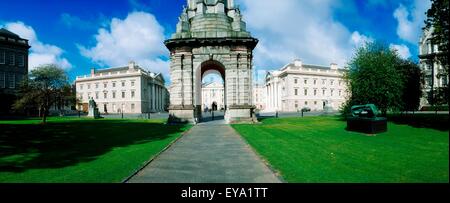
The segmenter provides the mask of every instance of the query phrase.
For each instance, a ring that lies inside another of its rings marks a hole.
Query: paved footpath
[[[249,147],[246,143],[234,130],[231,126],[224,124],[220,121],[195,125],[191,130],[137,174],[128,181],[132,183],[277,183],[281,182],[278,178]]]

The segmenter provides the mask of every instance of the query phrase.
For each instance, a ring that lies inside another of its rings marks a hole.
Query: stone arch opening
[[[226,109],[226,75],[225,66],[221,62],[214,60],[209,60],[202,62],[199,66],[197,70],[197,76],[195,81],[197,88],[195,101],[196,100],[196,104],[197,118],[201,121],[208,120],[207,118],[211,112],[205,112],[205,107],[206,105],[208,110],[211,110],[212,105],[214,104],[218,106],[219,110],[224,110],[219,114],[224,114]],[[202,94],[208,94],[208,92],[204,92],[203,85],[203,81],[205,77],[212,74],[217,75],[221,78],[220,83],[223,85],[219,88],[214,88],[217,95],[215,95],[215,99],[210,98],[206,99],[206,96]]]

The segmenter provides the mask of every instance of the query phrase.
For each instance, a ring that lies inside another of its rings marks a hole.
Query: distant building
[[[222,110],[220,109],[225,108],[224,97],[224,86],[222,83],[218,82],[212,82],[210,83],[206,83],[202,85],[202,109],[205,110],[206,108],[211,109],[212,109],[212,105],[215,104],[217,105],[217,110]]]
[[[164,85],[165,81],[162,75],[149,72],[136,65],[134,62],[130,62],[129,66],[125,67],[114,68],[99,70],[91,69],[91,74],[86,76],[81,76],[77,77],[75,82],[76,86],[76,94],[80,102],[77,106],[77,110],[88,111],[89,98],[93,98],[96,103],[101,113],[140,113],[161,112],[166,111],[168,104],[168,92]]]
[[[256,107],[256,109],[260,110],[264,110],[266,107],[267,94],[266,87],[263,85],[256,84],[253,88],[253,102]]]
[[[0,115],[9,113],[11,109],[12,103],[16,100],[17,96],[18,90],[19,85],[23,79],[27,77],[28,71],[28,61],[29,47],[28,40],[24,39],[17,35],[3,28],[0,31],[0,99]]]
[[[434,43],[432,35],[433,33],[433,29],[428,29],[424,31],[419,43],[419,50],[420,66],[422,70],[425,75],[425,82],[423,92],[424,92],[423,97],[421,102],[421,106],[429,105],[431,101],[428,101],[428,96],[431,92],[432,88],[434,90],[447,85],[449,80],[448,75],[443,77],[439,77],[439,74],[443,67],[438,60],[438,56],[441,54],[449,54],[447,53],[442,53],[439,49],[438,44]]]
[[[282,69],[267,73],[265,86],[267,95],[266,104],[267,106],[265,111],[295,112],[305,107],[309,108],[313,111],[320,111],[324,110],[325,105],[330,105],[334,110],[338,110],[345,103],[347,94],[347,88],[343,78],[344,70],[339,68],[335,63],[328,67],[313,65],[305,65],[299,60],[295,60],[294,62],[285,65]]]

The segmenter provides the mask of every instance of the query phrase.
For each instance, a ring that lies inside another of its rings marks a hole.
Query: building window
[[[11,73],[8,75],[8,85],[9,83],[8,87],[12,89],[15,89],[15,74]]]
[[[16,81],[15,79],[16,85],[16,87],[19,87],[22,80],[23,80],[24,76],[20,75],[16,75]]]
[[[96,90],[97,89],[99,88],[99,84],[97,82],[95,85]]]
[[[6,82],[5,72],[0,72],[0,88],[5,88],[6,86],[5,82]]]
[[[131,86],[134,87],[135,86],[135,82],[133,81],[131,81]]]
[[[324,88],[322,95],[325,96],[326,94],[326,90]]]
[[[91,93],[88,93],[88,99],[91,99]]]
[[[83,94],[80,94],[80,100],[83,100]]]
[[[309,105],[308,104],[308,101],[305,101],[305,106]]]
[[[5,64],[6,62],[6,55],[4,50],[0,50],[0,64]]]
[[[131,97],[134,98],[135,98],[135,91],[131,91]]]
[[[340,89],[339,92],[339,96],[341,96],[342,91]]]
[[[304,82],[305,86],[307,83],[307,79],[305,79]]]
[[[80,86],[80,90],[83,90],[83,86],[85,86],[81,84]]]
[[[315,86],[317,84],[317,80],[315,78],[314,83]]]
[[[87,84],[87,89],[90,89],[91,85],[89,84]]]
[[[112,95],[113,99],[117,98],[116,97],[116,92],[113,92]]]
[[[318,95],[317,94],[317,90],[314,90],[314,96]]]
[[[324,78],[322,81],[323,86],[324,84],[325,86],[326,81]]]
[[[25,59],[24,55],[20,54],[18,57],[18,61],[19,59],[18,63],[19,67],[24,67],[24,63]]]
[[[316,101],[314,101],[314,105],[317,105],[318,102]]]
[[[295,89],[295,94],[297,97],[298,93],[298,89]]]
[[[131,104],[131,110],[134,110],[135,108],[135,104],[133,104],[135,103]]]
[[[14,53],[10,53],[10,63],[8,64],[12,65],[15,65],[15,54]]]
[[[295,104],[295,108],[298,108],[298,104]]]
[[[107,83],[104,83],[104,88],[107,88]]]
[[[306,88],[304,91],[304,95],[307,96],[308,94],[308,90]]]
[[[113,87],[116,87],[116,83],[114,81],[112,84]]]
[[[334,85],[334,80],[331,80],[331,85]]]
[[[298,79],[294,79],[294,83],[297,84],[298,83]]]
[[[95,94],[95,98],[98,99],[99,99],[99,93],[97,91]]]
[[[125,88],[125,82],[123,81],[121,83],[123,88],[124,86]]]
[[[107,99],[107,92],[104,92],[104,99]]]
[[[122,98],[125,98],[125,92],[122,92]]]
[[[333,96],[334,92],[334,90],[331,90],[331,96]]]

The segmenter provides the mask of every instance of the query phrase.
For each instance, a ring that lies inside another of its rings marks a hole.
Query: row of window
[[[21,79],[20,76],[13,73],[0,72],[0,88],[4,88],[15,89],[18,85]]]
[[[297,96],[299,95],[299,91],[298,90],[300,89],[295,89],[294,91],[294,95]],[[304,96],[308,96],[308,89],[304,89]],[[326,96],[326,91],[324,88],[322,91],[322,96]],[[318,91],[316,89],[313,92],[315,97],[316,95],[317,97]],[[330,90],[330,95],[333,96],[334,96],[334,92],[335,92],[334,90]],[[342,90],[339,90],[338,92],[338,96],[341,96],[342,94]]]
[[[23,67],[25,66],[25,55],[21,54],[17,54],[13,52],[7,52],[4,50],[0,50],[0,64],[7,64],[13,66],[18,65],[16,66]]]
[[[294,79],[294,84],[298,84],[299,83],[299,79],[297,78]],[[305,85],[307,85],[309,80],[310,79],[304,79],[304,81],[303,81]],[[322,79],[322,85],[325,85],[327,80],[328,79]],[[330,80],[330,85],[334,85],[335,84],[335,80]],[[313,82],[314,85],[317,85],[317,80],[319,79],[314,79]],[[339,86],[341,86],[343,82],[340,79],[338,82]]]
[[[87,99],[93,98],[98,99],[100,98],[100,92],[95,92],[95,97],[91,97],[91,93],[87,93]],[[108,99],[108,92],[103,92],[103,99]],[[126,96],[126,91],[122,91],[121,94],[121,98],[125,98]],[[116,93],[114,90],[111,95],[112,97],[112,99],[116,99]],[[135,98],[135,91],[131,91],[131,98]],[[82,100],[84,99],[83,94],[80,94],[80,99]]]
[[[126,81],[121,81],[121,87],[125,87],[126,85]],[[108,86],[108,82],[104,82],[103,84],[103,88],[107,88]],[[101,83],[95,83],[94,85],[96,90],[97,89],[98,89],[100,84]],[[130,81],[131,87],[134,87],[135,85],[135,81]],[[86,83],[87,89],[91,89],[91,85],[89,82],[87,85]],[[84,88],[84,84],[80,84],[80,90],[83,90]],[[113,82],[111,83],[113,88],[116,87],[116,82]]]
[[[295,104],[295,108],[298,108],[299,106],[298,101],[296,101]],[[314,105],[318,105],[320,103],[318,101],[314,101],[313,103]],[[308,106],[309,104],[308,100],[307,102],[306,100],[304,103],[305,106]],[[325,105],[322,101],[323,105],[324,107]]]

